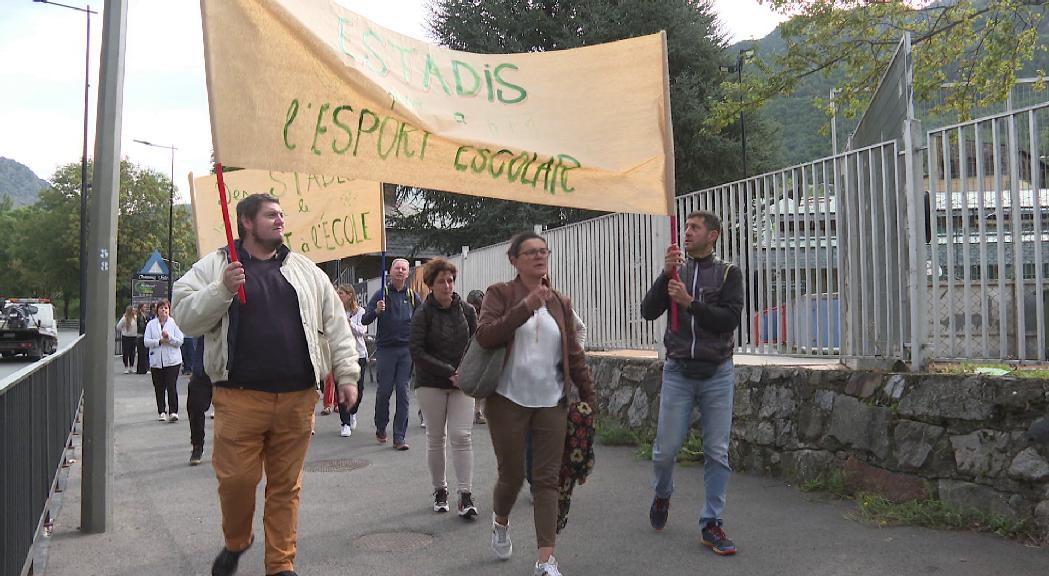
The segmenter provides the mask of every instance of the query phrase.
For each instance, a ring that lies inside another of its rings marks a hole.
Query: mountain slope
[[[48,186],[47,182],[41,179],[28,167],[14,160],[0,156],[0,198],[7,197],[11,198],[15,207],[36,203],[39,192]]]

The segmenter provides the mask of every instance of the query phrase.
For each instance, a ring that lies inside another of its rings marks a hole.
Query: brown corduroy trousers
[[[563,400],[558,406],[546,408],[530,408],[521,406],[497,394],[487,397],[485,412],[498,466],[498,477],[494,490],[493,509],[497,516],[509,516],[525,477],[526,434],[531,431],[533,446],[533,510],[538,548],[555,546],[558,511],[558,478],[561,465],[567,427],[567,405]]]
[[[315,416],[313,411],[320,394],[314,389],[279,394],[215,386],[213,398],[215,409],[214,440],[212,464],[216,474],[222,515],[222,526],[226,547],[233,551],[243,550],[251,544],[256,489],[264,469],[267,477],[263,520],[265,535],[265,565],[267,575],[293,569],[297,546],[297,526],[303,465],[310,441]]]

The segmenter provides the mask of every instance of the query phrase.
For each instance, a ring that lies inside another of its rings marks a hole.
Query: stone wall
[[[1049,445],[1032,442],[1025,434],[1032,422],[1049,413],[1049,381],[977,376],[930,374],[895,374],[771,366],[738,366],[734,402],[735,414],[731,446],[731,462],[736,470],[773,475],[799,482],[821,479],[836,470],[843,471],[847,489],[879,493],[896,501],[935,497],[953,506],[1035,523],[1049,537]],[[591,355],[589,360],[599,392],[599,408],[601,415],[636,430],[654,430],[657,418],[662,365],[660,361]]]

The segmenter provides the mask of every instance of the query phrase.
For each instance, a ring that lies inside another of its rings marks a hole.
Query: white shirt
[[[532,408],[556,406],[563,395],[564,387],[563,374],[557,369],[562,360],[562,341],[560,329],[545,305],[533,313],[532,317],[515,331],[514,341],[510,351],[511,356],[500,376],[496,392],[519,405]]]
[[[367,333],[367,327],[363,325],[361,321],[365,312],[365,307],[359,306],[355,314],[348,311],[346,313],[355,341],[358,359],[367,359],[367,350],[364,337]]]

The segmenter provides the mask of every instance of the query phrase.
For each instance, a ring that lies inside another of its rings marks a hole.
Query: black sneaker
[[[737,550],[736,546],[726,535],[719,522],[711,521],[701,531],[703,544],[711,549],[714,553],[725,556],[736,554]]]
[[[189,464],[192,466],[196,466],[200,464],[202,460],[202,455],[203,447],[194,447],[191,453]]]
[[[211,576],[231,576],[236,573],[240,557],[244,552],[250,548],[255,538],[244,550],[234,552],[224,547],[216,557],[213,563]]]
[[[669,511],[669,498],[663,498],[655,497],[650,508],[650,522],[652,527],[657,531],[662,531],[667,522]]]
[[[472,500],[472,496],[470,492],[461,492],[459,496],[458,509],[459,516],[465,519],[472,519],[477,516],[478,512]]]
[[[449,511],[448,498],[448,492],[446,488],[439,488],[434,491],[434,500],[433,509],[435,512],[442,513]]]

